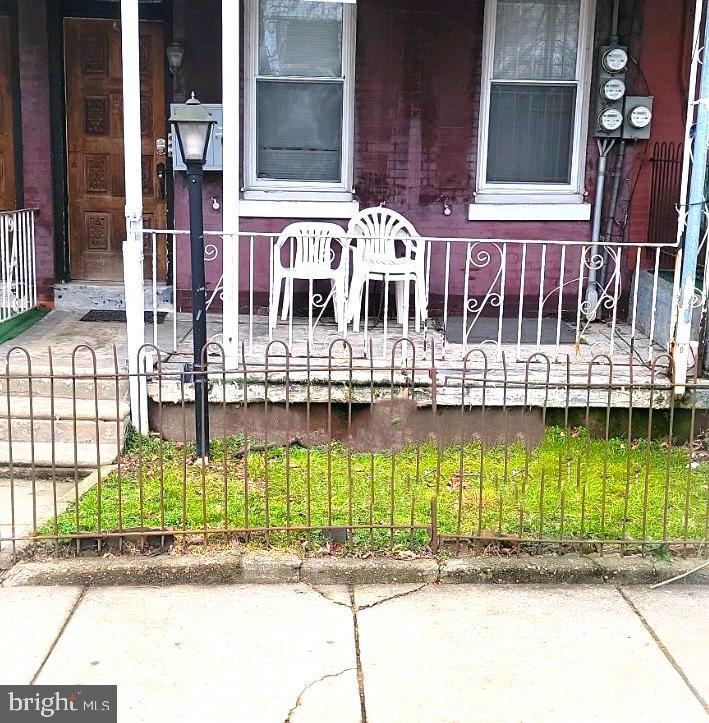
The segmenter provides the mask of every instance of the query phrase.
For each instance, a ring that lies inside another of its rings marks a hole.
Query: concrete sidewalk
[[[0,684],[51,683],[118,684],[120,722],[168,720],[176,722],[355,722],[386,723],[426,721],[707,721],[709,716],[709,587],[684,586],[651,590],[643,587],[418,585],[313,588],[300,584],[277,586],[264,585],[91,588],[0,587]]]

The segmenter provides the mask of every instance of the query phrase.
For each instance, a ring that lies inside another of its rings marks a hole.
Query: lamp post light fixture
[[[167,58],[169,70],[173,76],[179,73],[183,63],[184,55],[184,46],[178,41],[173,41],[166,46],[165,50]]]
[[[193,376],[195,387],[195,438],[197,459],[209,459],[209,440],[208,377],[203,365],[207,358],[207,334],[204,232],[202,198],[202,188],[203,168],[212,131],[216,122],[214,118],[192,93],[191,98],[184,104],[176,106],[170,120],[185,163],[189,197],[192,291],[193,351]]]

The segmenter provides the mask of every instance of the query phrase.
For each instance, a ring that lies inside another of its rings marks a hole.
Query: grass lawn
[[[484,448],[478,442],[439,450],[434,442],[410,447],[398,453],[351,453],[339,445],[309,449],[298,447],[249,452],[246,465],[241,438],[213,442],[213,459],[205,470],[191,463],[191,451],[160,440],[133,438],[123,459],[120,478],[116,472],[83,495],[78,505],[57,518],[59,534],[137,527],[164,527],[199,531],[251,527],[378,525],[430,525],[431,499],[437,497],[439,533],[497,534],[547,539],[629,540],[704,539],[707,525],[709,463],[691,464],[687,448],[657,443],[591,440],[583,429],[570,432],[550,427],[540,445],[528,448],[521,442]],[[363,529],[354,531],[355,544],[377,547],[411,544],[409,530]],[[292,532],[290,542],[313,537],[315,544],[323,540],[322,533]],[[425,546],[429,535],[422,529],[414,534],[413,546]],[[286,544],[286,533],[276,532],[269,537],[272,544]],[[43,534],[53,534],[54,522],[44,525]]]
[[[36,308],[27,311],[0,323],[0,344],[18,337],[49,313],[47,309]]]

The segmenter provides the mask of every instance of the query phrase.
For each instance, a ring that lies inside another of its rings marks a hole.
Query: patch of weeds
[[[667,545],[663,544],[652,545],[652,544],[645,547],[645,553],[659,561],[666,562],[673,562]]]
[[[433,442],[411,445],[398,452],[357,453],[338,443],[309,449],[301,446],[267,447],[259,440],[238,436],[212,439],[209,465],[193,464],[194,448],[130,432],[119,475],[114,472],[80,498],[78,512],[73,506],[56,519],[60,534],[113,531],[119,528],[146,527],[200,532],[291,527],[292,531],[250,532],[249,538],[253,543],[321,549],[329,544],[325,528],[354,527],[345,544],[355,549],[424,551],[428,548],[432,498],[437,498],[438,530],[440,535],[583,540],[628,540],[701,539],[704,535],[709,464],[701,461],[687,474],[691,456],[687,448],[658,442],[592,439],[583,427],[571,431],[551,426],[536,447],[522,441],[488,446],[476,441],[441,449]],[[52,534],[54,522],[49,522],[42,534]]]

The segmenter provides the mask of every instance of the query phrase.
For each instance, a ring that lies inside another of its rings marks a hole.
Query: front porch
[[[611,244],[420,237],[416,240],[425,246],[427,313],[426,323],[417,323],[412,293],[404,296],[404,314],[398,311],[392,283],[374,282],[364,290],[360,326],[350,320],[342,330],[335,321],[334,293],[328,283],[298,279],[278,297],[273,294],[275,260],[288,266],[294,257],[293,247],[278,257],[277,234],[242,232],[227,256],[240,259],[235,288],[225,295],[224,251],[229,242],[218,232],[207,232],[205,257],[207,261],[210,356],[223,354],[229,371],[265,363],[267,352],[274,358],[288,354],[292,367],[332,363],[334,368],[349,364],[350,355],[367,375],[367,368],[410,367],[414,358],[420,368],[433,365],[454,375],[482,364],[514,376],[530,365],[548,365],[550,378],[564,381],[569,370],[574,376],[595,377],[599,365],[612,364],[617,372],[640,383],[666,377],[673,311],[673,286],[663,268],[662,255],[675,247],[669,244]],[[146,308],[158,310],[160,323],[148,312],[144,340],[155,347],[163,364],[182,366],[192,359],[191,319],[187,313],[191,279],[185,265],[186,231],[146,231],[146,244],[153,259],[160,242],[172,247],[172,301],[160,300],[157,275],[145,288]],[[693,331],[691,367],[697,352],[697,328]],[[223,340],[229,335],[237,351],[231,355]],[[694,303],[701,305],[700,291]]]
[[[212,381],[211,402],[244,405],[244,376],[248,374],[250,404],[268,398],[270,402],[299,404],[332,402],[368,404],[394,389],[406,396],[412,389],[418,406],[460,407],[462,382],[466,386],[465,404],[473,407],[606,408],[628,409],[628,386],[634,386],[633,407],[663,409],[683,405],[673,398],[667,353],[641,333],[634,334],[630,323],[595,323],[588,328],[579,347],[574,343],[520,344],[503,342],[501,346],[467,348],[464,344],[447,341],[442,330],[410,333],[404,342],[399,325],[390,326],[385,355],[373,351],[378,344],[381,351],[382,337],[349,332],[344,343],[333,320],[322,322],[310,333],[308,318],[298,317],[269,335],[268,317],[241,315],[238,320],[243,333],[239,362],[225,373],[223,350],[216,341],[209,349],[209,367]],[[180,371],[192,360],[191,315],[179,313],[174,321],[178,342],[176,351],[165,355],[161,366],[168,375],[160,390],[153,384],[148,391],[153,401],[169,402],[180,386],[178,374],[169,379],[169,370]],[[208,332],[218,339],[224,321],[220,314],[209,316]],[[173,332],[166,323],[157,325],[158,345],[168,343]],[[696,408],[709,408],[709,395],[699,393],[692,403]],[[642,360],[649,347],[652,351],[653,363]],[[593,349],[611,349],[613,353],[594,353]]]
[[[334,321],[323,320],[313,331],[314,342],[308,343],[308,319],[294,317],[292,327],[295,343],[288,345],[289,325],[281,325],[269,339],[268,316],[239,316],[243,350],[235,367],[225,372],[222,350],[216,341],[210,346],[208,357],[213,403],[244,404],[244,377],[248,374],[249,404],[266,398],[275,403],[308,403],[348,401],[367,404],[391,393],[392,387],[402,392],[413,389],[418,407],[461,406],[461,382],[465,379],[467,405],[496,407],[579,408],[629,407],[628,387],[634,387],[632,404],[636,408],[670,409],[683,407],[683,402],[672,398],[668,355],[658,346],[653,346],[653,364],[643,360],[639,350],[647,350],[650,340],[623,321],[615,326],[600,322],[590,325],[578,350],[575,343],[522,345],[519,357],[517,344],[503,344],[499,351],[476,348],[465,353],[463,343],[446,343],[441,330],[409,334],[412,345],[401,341],[400,328],[389,329],[388,358],[369,353],[376,343],[371,334],[365,345],[365,333],[347,335],[347,345],[341,342]],[[72,363],[83,381],[78,384],[91,397],[94,370],[100,377],[120,374],[127,380],[125,324],[114,322],[84,322],[85,311],[54,311],[18,338],[0,345],[0,357],[7,362],[7,354],[15,347],[25,348],[31,357],[33,374],[48,374],[50,348],[53,372],[61,378],[72,374]],[[148,388],[150,399],[168,404],[178,394],[185,367],[192,359],[192,315],[179,312],[150,327],[140,358],[156,360],[155,339],[158,349],[168,349],[177,337],[176,349],[161,354],[162,386],[151,384]],[[16,351],[8,359],[9,376],[23,377],[28,372],[24,355]],[[697,409],[709,408],[709,381],[698,380],[702,391],[693,396],[692,405]],[[214,312],[208,319],[208,333],[216,339],[223,328],[223,316]],[[593,355],[593,349],[609,348],[613,336],[613,354]],[[185,394],[191,399],[191,385],[185,384]],[[304,381],[310,379],[306,398]],[[349,385],[354,395],[342,391]]]

